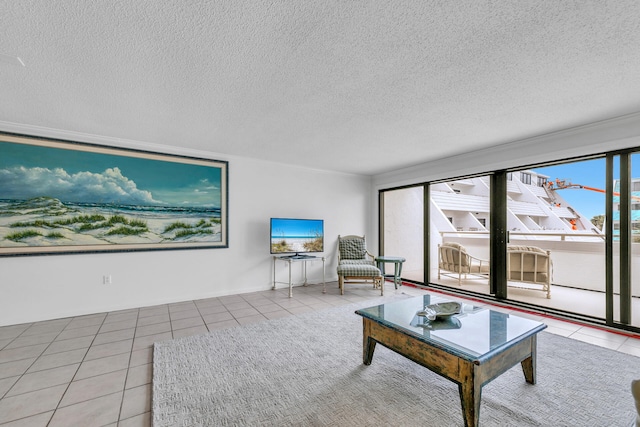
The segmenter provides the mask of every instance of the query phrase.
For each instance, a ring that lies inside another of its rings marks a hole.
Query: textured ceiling
[[[0,123],[45,128],[255,158],[322,169],[373,174],[612,117],[640,111],[640,4],[637,0],[529,1],[456,0],[424,1],[267,0],[257,1],[114,0],[101,2],[81,0],[0,1],[0,59]]]

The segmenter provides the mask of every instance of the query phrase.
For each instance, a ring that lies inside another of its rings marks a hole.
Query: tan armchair
[[[541,285],[541,290],[546,293],[546,298],[550,299],[550,286],[552,278],[552,262],[550,252],[534,246],[509,245],[507,249],[508,253],[508,275],[507,279],[511,282],[518,282],[536,285]],[[510,287],[523,287],[529,289],[529,287],[519,286],[509,282]]]
[[[489,273],[489,261],[474,257],[468,254],[465,247],[456,242],[447,242],[438,245],[439,260],[438,265],[438,280],[443,275],[453,277],[458,279],[458,285],[461,285],[462,275],[466,280],[468,275],[472,275],[484,278],[488,277]]]
[[[375,257],[367,251],[365,237],[363,236],[348,235],[343,237],[338,236],[338,262],[337,271],[339,282],[340,292],[344,295],[344,283],[372,283],[375,289],[380,289],[382,296],[384,292],[383,279],[380,269],[377,268],[374,261]]]

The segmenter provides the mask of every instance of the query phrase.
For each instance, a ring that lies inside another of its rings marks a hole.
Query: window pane
[[[431,200],[429,205],[431,234],[430,248],[431,282],[446,286],[461,287],[470,291],[489,294],[489,276],[490,176],[475,177],[430,185]]]
[[[631,244],[632,248],[631,253],[631,315],[631,323],[633,326],[640,327],[640,236],[640,153],[631,155],[631,193],[630,201],[632,208],[630,217],[631,219]]]
[[[547,185],[547,178],[542,176],[538,176],[537,178],[538,182],[538,184],[536,184],[540,187],[543,187]]]
[[[422,186],[388,191],[383,192],[384,202],[383,222],[384,226],[383,243],[383,253],[387,256],[398,256],[406,259],[402,267],[402,278],[422,283],[424,276],[424,228],[423,224],[424,190]],[[387,274],[392,274],[394,265],[390,263],[386,266]]]
[[[605,159],[597,159],[532,169],[514,175],[515,179],[508,183],[507,221],[510,235],[508,249],[508,298],[533,304],[552,307],[571,312],[605,318],[605,241],[603,228],[605,209]],[[546,180],[546,185],[541,186],[529,184],[533,175],[535,184]],[[547,298],[546,286],[550,286],[550,299]],[[528,177],[523,181],[517,177]]]

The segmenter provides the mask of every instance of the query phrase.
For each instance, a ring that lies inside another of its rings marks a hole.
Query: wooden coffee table
[[[493,310],[464,305],[462,313],[445,319],[432,322],[415,314],[427,305],[447,301],[443,298],[426,295],[355,311],[363,318],[363,361],[366,366],[371,363],[377,342],[442,376],[458,384],[465,427],[478,426],[482,387],[520,362],[527,383],[536,384],[536,335],[547,327],[543,323]]]

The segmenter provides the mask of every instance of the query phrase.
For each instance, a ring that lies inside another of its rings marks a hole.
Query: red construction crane
[[[549,189],[553,189],[555,190],[576,188],[577,189],[583,189],[597,192],[601,193],[606,194],[606,190],[596,188],[582,185],[578,184],[574,184],[565,180],[556,179],[555,181],[548,181],[547,185]],[[631,199],[640,200],[640,196],[635,196],[631,195]],[[612,192],[614,196],[620,196],[620,193],[616,192]]]

